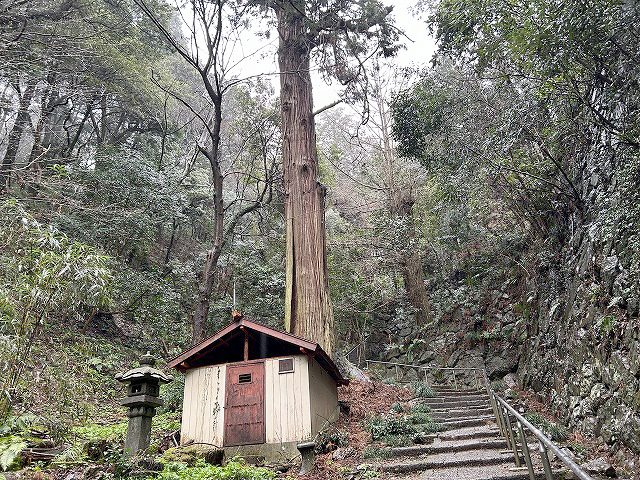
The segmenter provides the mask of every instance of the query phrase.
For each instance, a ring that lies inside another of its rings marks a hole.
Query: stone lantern
[[[140,360],[140,367],[115,375],[117,380],[128,385],[126,397],[120,404],[129,408],[128,418],[129,416],[127,435],[125,445],[125,452],[129,455],[134,455],[137,451],[147,449],[149,445],[152,420],[158,406],[162,406],[163,402],[159,397],[160,384],[172,382],[173,377],[153,368],[156,362],[148,351]]]

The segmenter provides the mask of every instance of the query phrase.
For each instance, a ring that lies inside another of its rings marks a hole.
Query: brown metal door
[[[224,446],[228,446],[264,443],[266,438],[265,421],[264,393],[265,389],[264,382],[265,373],[264,362],[236,365],[227,365],[225,411]]]

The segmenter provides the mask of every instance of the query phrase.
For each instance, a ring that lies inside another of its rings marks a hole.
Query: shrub
[[[369,419],[368,426],[374,441],[383,439],[385,437],[396,435],[414,434],[417,430],[416,427],[410,422],[407,416],[397,417],[386,417],[376,416]]]
[[[407,412],[412,413],[430,413],[431,409],[427,404],[423,403],[417,403],[407,409]]]
[[[403,434],[399,435],[388,435],[380,439],[381,442],[385,444],[389,447],[403,447],[410,446],[414,444],[415,434]]]
[[[429,413],[423,412],[416,412],[407,416],[408,419],[411,424],[425,424],[432,423],[433,421]]]
[[[382,459],[389,458],[392,454],[392,450],[390,446],[385,446],[369,445],[364,449],[362,454],[364,459],[371,458],[375,458]]]
[[[20,459],[20,452],[27,447],[27,443],[23,437],[19,436],[12,436],[0,437],[0,469],[7,470],[16,465]]]
[[[436,396],[435,391],[431,387],[431,386],[422,381],[415,381],[410,384],[410,387],[416,397],[425,398],[432,398]]]

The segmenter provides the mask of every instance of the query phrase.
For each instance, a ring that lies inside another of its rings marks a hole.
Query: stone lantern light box
[[[212,336],[169,361],[167,365],[185,373],[184,401],[181,429],[181,443],[223,447],[228,455],[238,454],[263,456],[267,459],[282,459],[283,455],[293,457],[299,454],[298,447],[314,440],[317,433],[336,420],[339,415],[337,387],[347,383],[332,360],[317,343],[286,333],[251,320],[234,311],[234,321]]]

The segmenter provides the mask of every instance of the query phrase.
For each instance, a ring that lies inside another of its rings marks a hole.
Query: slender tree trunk
[[[214,110],[210,136],[211,146],[207,149],[200,148],[209,161],[213,177],[214,193],[214,226],[212,247],[208,250],[205,263],[198,287],[198,297],[194,306],[191,318],[192,326],[192,339],[194,344],[198,343],[206,338],[206,328],[210,304],[210,300],[215,282],[219,259],[221,254],[224,240],[224,215],[223,192],[223,175],[219,163],[220,131],[222,119],[222,108],[221,101],[214,101]]]
[[[17,161],[17,157],[21,139],[26,128],[30,125],[31,121],[29,110],[35,91],[35,84],[29,83],[20,97],[19,103],[19,107],[16,118],[8,139],[7,149],[0,168],[0,191],[9,188],[11,181],[11,176],[12,170]]]
[[[41,183],[42,175],[42,169],[40,163],[40,158],[45,154],[45,148],[42,143],[43,132],[48,117],[53,110],[50,103],[53,86],[54,75],[47,75],[47,85],[42,94],[40,105],[39,117],[33,132],[33,143],[29,157],[28,162],[29,167],[33,173],[33,177],[28,179],[27,189],[32,194],[36,194],[38,185]]]
[[[279,39],[278,57],[280,70],[283,149],[283,166],[285,193],[286,237],[286,279],[285,324],[288,331],[319,343],[327,353],[332,354],[335,343],[333,312],[330,298],[327,267],[324,210],[325,189],[318,180],[318,173],[311,78],[309,70],[310,60],[310,47],[305,40],[305,1],[295,0],[277,8]]]

